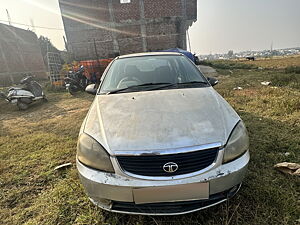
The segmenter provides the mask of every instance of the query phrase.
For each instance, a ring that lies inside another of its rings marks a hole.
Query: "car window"
[[[137,65],[134,61],[128,64],[131,65],[136,65],[139,71],[144,72],[154,71],[157,68],[163,66],[169,66],[169,64],[168,60],[166,60],[160,59],[162,60],[154,59],[150,59],[148,60],[139,60],[139,62]]]
[[[164,83],[169,84],[173,84],[191,82],[195,81],[204,82],[206,81],[204,77],[198,69],[194,66],[192,62],[184,56],[164,55],[166,56],[148,56],[125,58],[118,59],[113,62],[106,75],[101,85],[100,93],[104,93],[133,86],[136,86],[146,84],[160,84]],[[145,89],[145,87],[141,87],[141,90]]]

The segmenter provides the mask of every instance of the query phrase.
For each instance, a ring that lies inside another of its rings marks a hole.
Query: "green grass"
[[[254,69],[258,67],[255,65],[248,64],[236,62],[237,61],[220,60],[216,60],[218,61],[202,61],[201,64],[202,65],[210,66],[215,68],[216,69],[225,69],[229,70],[236,69]]]
[[[286,68],[285,71],[287,73],[295,73],[300,74],[300,66],[290,66]]]
[[[75,98],[63,92],[48,92],[49,103],[36,104],[24,112],[17,110],[16,106],[10,105],[0,99],[0,224],[95,224],[158,225],[220,224],[299,224],[300,211],[299,206],[299,177],[285,175],[273,169],[274,164],[285,161],[299,163],[300,141],[300,104],[299,75],[276,70],[241,69],[230,62],[230,69],[222,69],[218,68],[220,84],[215,87],[236,110],[245,122],[250,136],[251,160],[249,166],[249,170],[239,194],[226,203],[188,215],[163,217],[133,216],[106,212],[94,206],[88,199],[78,178],[75,166],[75,154],[77,135],[82,121],[88,109],[93,97],[82,93]],[[72,167],[59,171],[53,170],[56,166],[67,162],[73,162]],[[272,86],[261,86],[260,81],[272,81]],[[238,86],[243,90],[232,90]],[[288,157],[283,154],[289,152]]]

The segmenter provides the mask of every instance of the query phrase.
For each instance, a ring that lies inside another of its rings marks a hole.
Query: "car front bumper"
[[[244,155],[229,163],[217,165],[208,171],[195,176],[178,179],[158,180],[141,179],[120,173],[112,174],[89,168],[81,163],[77,159],[77,167],[81,181],[90,199],[93,203],[106,210],[114,212],[133,214],[156,215],[177,215],[192,212],[218,204],[225,201],[236,193],[239,189],[242,181],[247,170],[247,166],[250,158],[248,150]],[[137,189],[144,190],[151,188],[151,192],[144,192],[148,199],[153,196],[156,200],[162,187],[171,188],[178,186],[178,190],[186,196],[186,200],[182,199],[173,201],[178,197],[178,192],[174,191],[168,194],[168,201],[156,202],[137,203],[135,197],[135,193]],[[197,195],[195,188],[191,192],[190,185],[207,184],[208,190],[208,196],[204,199],[195,199],[193,196]]]

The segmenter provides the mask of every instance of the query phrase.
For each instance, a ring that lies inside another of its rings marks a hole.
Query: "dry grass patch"
[[[278,69],[284,69],[288,67],[295,66],[299,66],[300,64],[300,55],[296,55],[294,56],[282,57],[264,58],[258,58],[254,61],[248,61],[242,60],[244,61],[238,60],[239,63],[249,64],[247,65],[253,65],[265,68]]]

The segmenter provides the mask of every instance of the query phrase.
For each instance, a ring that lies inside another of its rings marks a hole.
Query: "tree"
[[[58,53],[59,51],[51,42],[49,38],[42,36],[41,35],[38,39],[38,41],[40,45],[43,56],[45,56],[47,53],[47,51],[52,52],[56,52]]]

